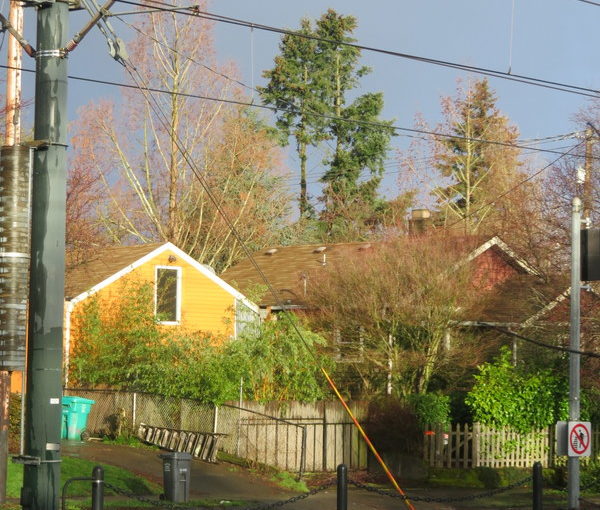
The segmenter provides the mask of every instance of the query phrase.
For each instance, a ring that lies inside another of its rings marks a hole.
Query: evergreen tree
[[[435,191],[447,224],[454,224],[460,220],[466,234],[497,229],[501,217],[512,204],[507,199],[500,204],[492,201],[523,177],[520,171],[519,148],[509,146],[515,143],[518,137],[518,131],[496,107],[496,98],[486,79],[475,82],[464,94],[460,93],[455,99],[445,98],[442,103],[446,122],[440,129],[444,132],[451,132],[456,138],[436,138],[434,152],[435,166],[450,183],[439,187]]]
[[[321,217],[328,240],[352,240],[365,237],[365,227],[378,223],[378,219],[385,209],[385,202],[378,197],[377,190],[382,178],[385,158],[393,131],[390,122],[383,122],[379,120],[383,105],[383,93],[368,93],[358,97],[348,105],[346,101],[347,94],[357,86],[360,78],[371,71],[368,67],[359,67],[360,49],[346,44],[356,41],[351,36],[357,25],[355,17],[340,15],[330,9],[317,21],[316,34],[321,39],[318,43],[318,53],[330,69],[326,92],[326,100],[333,118],[327,125],[328,136],[334,143],[333,153],[323,161],[328,168],[321,180],[325,185],[321,199],[324,205]]]
[[[319,116],[327,112],[322,100],[325,83],[324,76],[328,71],[316,56],[317,43],[314,39],[285,33],[280,44],[280,54],[275,57],[274,67],[270,70],[265,71],[263,75],[268,81],[266,87],[258,87],[264,102],[276,108],[276,125],[287,140],[290,136],[296,139],[296,148],[300,163],[300,212],[303,217],[310,216],[312,212],[308,197],[306,176],[308,155],[307,150],[309,146],[315,146],[324,136],[324,119]],[[313,36],[314,32],[310,20],[303,19],[298,33],[304,36]]]
[[[357,25],[356,18],[339,14],[330,9],[313,24],[307,19],[302,20],[299,33],[313,38],[287,34],[283,37],[280,47],[281,53],[275,59],[275,66],[263,75],[270,81],[261,91],[264,102],[280,109],[277,115],[277,125],[283,135],[295,137],[300,161],[300,212],[305,218],[311,210],[306,189],[307,148],[327,141],[332,151],[323,161],[327,169],[321,179],[324,186],[322,198],[323,209],[320,215],[321,227],[329,241],[361,238],[385,209],[385,202],[378,198],[377,191],[383,171],[383,164],[393,131],[389,124],[379,120],[383,105],[383,95],[379,93],[368,93],[360,96],[348,105],[347,94],[356,88],[361,77],[370,72],[367,67],[359,66],[360,49],[346,44],[356,41],[351,36]]]

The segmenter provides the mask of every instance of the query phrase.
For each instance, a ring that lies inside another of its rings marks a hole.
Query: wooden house
[[[198,262],[170,242],[164,243],[100,248],[95,255],[67,270],[65,285],[64,355],[65,367],[68,368],[69,358],[77,342],[85,341],[77,327],[76,316],[92,296],[105,300],[119,300],[132,284],[150,284],[153,288],[153,307],[160,325],[166,328],[177,327],[189,332],[204,332],[221,341],[237,337],[245,326],[259,319],[258,307],[237,290],[216,275],[212,269]],[[12,391],[21,391],[21,373],[14,372],[11,385]]]

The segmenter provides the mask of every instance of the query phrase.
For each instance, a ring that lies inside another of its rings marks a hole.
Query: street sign
[[[577,457],[590,456],[591,452],[591,422],[586,422],[570,421],[568,424],[568,432],[567,436],[568,446],[568,457]]]

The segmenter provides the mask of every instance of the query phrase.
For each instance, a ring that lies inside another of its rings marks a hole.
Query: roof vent
[[[270,256],[274,254],[278,251],[277,248],[271,248],[265,252],[265,254]]]
[[[322,246],[315,248],[313,251],[313,253],[320,253],[324,252],[327,248],[326,246]]]

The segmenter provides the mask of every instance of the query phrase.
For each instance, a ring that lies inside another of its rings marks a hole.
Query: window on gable
[[[260,325],[260,315],[254,310],[245,304],[243,300],[237,299],[235,309],[235,332],[234,336],[237,338],[243,334],[256,334]]]
[[[344,326],[335,328],[333,333],[334,347],[334,358],[337,362],[346,363],[355,363],[363,361],[364,351],[364,332],[361,326],[356,326],[346,325]]]
[[[160,323],[177,323],[180,319],[180,268],[164,267],[156,267],[156,296],[155,300],[156,306],[156,316]]]

